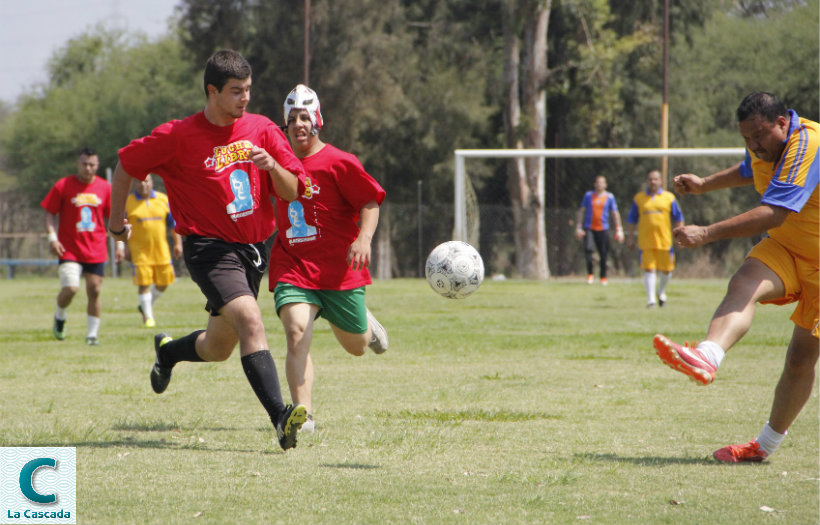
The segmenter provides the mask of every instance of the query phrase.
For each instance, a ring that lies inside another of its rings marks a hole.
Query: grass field
[[[382,356],[350,357],[336,344],[326,323],[320,320],[314,341],[316,433],[300,439],[297,449],[282,453],[267,418],[244,377],[237,352],[225,364],[179,364],[167,393],[154,395],[147,376],[153,360],[152,331],[139,326],[135,289],[126,278],[105,280],[101,347],[85,346],[85,297],[82,291],[70,309],[66,341],[53,341],[50,330],[57,279],[18,278],[1,282],[0,446],[77,446],[78,523],[115,524],[268,524],[651,523],[692,524],[819,523],[820,431],[817,388],[778,452],[764,464],[729,466],[712,461],[713,449],[755,438],[766,419],[791,332],[790,307],[759,307],[754,327],[726,359],[714,384],[702,388],[660,363],[650,340],[657,331],[679,340],[700,338],[725,289],[725,281],[671,281],[668,307],[647,311],[640,281],[615,281],[605,288],[576,281],[486,282],[476,294],[463,301],[441,299],[421,280],[380,281],[368,289],[368,305],[390,332],[390,350]],[[206,324],[202,295],[187,278],[173,285],[157,305],[158,329],[179,337]],[[270,293],[259,297],[286,397],[283,332],[274,312]]]

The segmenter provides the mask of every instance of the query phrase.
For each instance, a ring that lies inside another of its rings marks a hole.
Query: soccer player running
[[[635,231],[637,226],[637,241],[641,267],[644,271],[644,284],[648,300],[646,307],[653,308],[659,305],[663,307],[667,301],[666,288],[671,278],[671,274],[675,267],[675,257],[672,239],[672,227],[678,228],[684,225],[684,216],[674,195],[670,192],[663,189],[661,183],[661,173],[657,170],[653,170],[648,173],[646,190],[638,193],[634,196],[631,208],[626,220],[629,225],[629,235],[628,246],[631,250],[635,245]],[[659,279],[656,272],[660,273]]]
[[[304,188],[304,171],[280,129],[266,117],[246,112],[251,90],[251,66],[238,52],[221,49],[209,58],[205,68],[204,85],[207,100],[204,110],[182,120],[174,120],[159,126],[148,136],[136,139],[119,151],[119,161],[113,179],[110,231],[119,240],[127,240],[131,227],[124,218],[124,208],[132,178],[143,179],[151,172],[163,177],[177,225],[175,230],[183,236],[183,256],[190,274],[207,299],[205,308],[210,314],[206,330],[199,330],[175,340],[163,333],[154,336],[156,360],[150,374],[152,387],[157,394],[167,389],[174,366],[179,362],[224,361],[229,357],[238,341],[243,369],[249,382],[276,429],[280,446],[285,450],[296,446],[296,433],[307,417],[305,406],[284,406],[275,364],[270,353],[257,296],[260,282],[267,264],[267,254],[263,243],[274,231],[274,213],[270,196],[275,195],[286,201],[293,200]]]
[[[622,243],[624,239],[624,233],[616,201],[614,195],[607,191],[607,182],[605,176],[597,176],[594,182],[594,190],[586,192],[584,196],[576,218],[576,238],[583,239],[587,273],[587,283],[591,285],[594,281],[593,266],[593,252],[597,249],[600,259],[600,281],[602,285],[607,286],[607,262],[609,247],[609,220],[611,216],[616,229],[615,237],[616,241]]]
[[[300,83],[289,93],[284,103],[284,120],[294,153],[301,159],[307,174],[306,190],[290,203],[277,200],[277,220],[279,228],[271,253],[270,290],[274,292],[276,309],[286,333],[287,345],[286,372],[293,401],[307,406],[309,417],[302,430],[313,431],[315,424],[311,413],[314,370],[309,352],[315,319],[320,315],[328,321],[335,336],[345,350],[355,356],[362,356],[369,346],[378,355],[388,350],[387,332],[365,306],[365,286],[370,284],[371,241],[378,222],[380,205],[385,197],[385,191],[366,171],[355,156],[323,142],[318,135],[323,124],[319,100],[314,91]]]
[[[60,290],[56,299],[57,304],[53,325],[53,334],[57,340],[65,339],[65,324],[67,317],[67,310],[79,288],[81,277],[85,277],[87,300],[87,329],[86,344],[99,345],[98,333],[102,308],[101,291],[107,254],[107,236],[104,224],[109,215],[110,207],[111,187],[109,183],[96,175],[99,165],[99,159],[96,151],[90,148],[83,148],[77,158],[77,173],[60,179],[55,183],[41,203],[46,212],[45,223],[50,251],[59,258]],[[121,258],[124,251],[123,246],[118,243],[116,257]]]
[[[818,260],[820,253],[820,225],[818,221],[818,182],[820,178],[820,124],[801,118],[770,93],[754,92],[745,97],[737,109],[739,130],[746,143],[746,157],[741,163],[703,178],[688,173],[674,177],[675,187],[683,194],[699,194],[719,189],[751,185],[762,195],[760,205],[736,216],[705,226],[690,225],[674,230],[676,245],[684,247],[697,247],[720,239],[769,234],[752,249],[730,281],[726,294],[711,320],[705,340],[694,348],[680,345],[659,334],[654,337],[654,345],[660,358],[668,365],[706,386],[713,381],[726,351],[736,344],[750,328],[757,303],[787,304],[798,302],[791,318],[795,325],[785,358],[785,365],[776,388],[769,418],[756,440],[740,445],[730,445],[714,452],[714,458],[723,462],[762,461],[775,452],[811,394],[818,357]]]
[[[149,173],[143,181],[134,180],[132,186],[135,190],[128,196],[125,207],[128,222],[131,226],[131,235],[128,241],[133,281],[138,288],[138,310],[142,316],[143,325],[147,327],[156,326],[153,313],[153,304],[175,280],[174,270],[171,260],[171,250],[168,243],[168,228],[174,228],[176,224],[172,216],[166,194],[153,190],[153,177]],[[182,254],[182,237],[172,230],[173,244],[173,258],[178,259]]]

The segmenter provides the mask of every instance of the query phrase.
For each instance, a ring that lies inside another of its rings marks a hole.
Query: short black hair
[[[251,66],[241,54],[233,50],[227,49],[223,49],[213,54],[207,61],[204,73],[204,88],[206,96],[208,95],[208,85],[214,85],[220,93],[226,83],[231,79],[235,79],[244,80],[250,77],[252,73]]]
[[[96,150],[92,148],[88,147],[83,147],[80,151],[78,157],[84,155],[91,157],[89,156],[96,156],[97,154]]]
[[[737,109],[737,116],[738,122],[742,122],[754,116],[759,116],[765,119],[769,122],[775,122],[780,115],[788,119],[788,111],[785,105],[773,94],[766,92],[754,92],[747,95],[742,101]]]

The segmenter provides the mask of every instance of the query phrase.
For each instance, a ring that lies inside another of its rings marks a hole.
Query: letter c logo
[[[32,502],[45,504],[56,502],[56,494],[48,494],[46,495],[38,493],[33,487],[34,475],[39,468],[44,467],[56,468],[57,461],[52,458],[35,458],[24,465],[20,472],[19,481],[20,488],[24,496]]]

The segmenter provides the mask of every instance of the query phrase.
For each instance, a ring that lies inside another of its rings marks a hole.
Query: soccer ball
[[[476,291],[483,281],[484,275],[484,264],[478,252],[469,244],[459,241],[449,241],[436,246],[426,259],[425,272],[428,283],[434,291],[447,298],[462,299]]]

